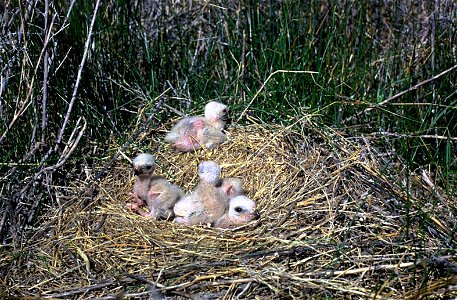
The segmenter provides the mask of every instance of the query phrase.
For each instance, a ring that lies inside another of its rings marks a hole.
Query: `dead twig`
[[[383,101],[375,105],[371,106],[360,112],[350,117],[346,118],[343,122],[344,124],[356,118],[358,118],[362,115],[367,113],[376,108],[377,108],[381,107],[390,102],[414,90],[415,90],[424,85],[434,81],[435,80],[452,71],[457,68],[457,65],[454,65],[454,66],[434,76],[415,85]]]
[[[89,49],[92,39],[92,34],[100,2],[100,0],[96,0],[92,18],[91,23],[88,29],[88,33],[85,44],[84,49],[83,56],[80,63],[77,74],[76,82],[75,82],[72,94],[68,107],[65,117],[57,138],[55,147],[54,151],[57,151],[58,147],[59,147],[63,137],[64,132],[72,111],[73,106],[75,102],[81,78],[82,72],[84,68]]]
[[[59,168],[65,163],[76,148],[86,129],[87,123],[84,118],[80,117],[77,122],[76,126],[75,126],[68,142],[67,142],[65,147],[61,154],[61,155],[57,163],[51,166],[46,167],[37,172],[28,182],[19,193],[19,196],[23,194],[27,191],[31,184],[32,184],[44,173],[50,171],[54,171]],[[79,132],[77,137],[73,141],[72,137],[79,128],[79,124],[82,118],[83,122],[83,125]]]
[[[393,133],[384,131],[381,131],[377,132],[371,133],[368,135],[374,136],[378,135],[383,136],[388,136],[400,138],[414,138],[429,139],[446,140],[450,140],[457,141],[457,137],[444,136],[438,135],[417,135],[407,134]]]

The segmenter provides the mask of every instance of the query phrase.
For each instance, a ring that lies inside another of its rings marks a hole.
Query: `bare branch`
[[[94,25],[97,15],[98,7],[99,9],[100,0],[97,0],[95,6],[90,26],[88,32],[88,34],[85,45],[82,59],[78,69],[78,73],[72,95],[65,118],[56,141],[55,149],[56,151],[58,147],[62,140],[64,132],[70,116],[76,97],[78,91],[79,85],[81,78],[82,71],[84,67],[88,52],[91,40]]]
[[[45,52],[43,64],[43,77],[42,100],[42,116],[41,129],[42,133],[41,138],[41,142],[44,143],[45,139],[45,130],[47,123],[47,89],[48,79],[49,67],[48,63],[49,59],[49,53],[47,47],[48,38],[49,34],[47,34],[45,44]],[[49,5],[49,1],[45,0],[44,24],[44,31],[48,33],[48,23]]]
[[[394,133],[383,131],[378,131],[380,132],[376,132],[369,134],[372,135],[378,135],[395,137],[400,138],[419,138],[426,139],[445,140],[452,140],[457,141],[457,137],[450,137],[438,135],[418,135],[404,134]]]
[[[15,123],[24,113],[30,105],[31,101],[30,99],[32,96],[34,84],[37,72],[46,48],[49,41],[49,32],[45,39],[44,45],[41,52],[37,62],[35,66],[33,74],[28,87],[28,91],[26,96],[19,108],[15,113],[10,123],[0,138],[0,146],[5,139],[7,134],[12,127]],[[52,24],[54,23],[55,15],[49,27],[52,28]],[[21,34],[18,36],[22,36],[22,32],[24,27],[22,24],[22,28],[20,31]],[[25,46],[27,44],[25,40],[24,42]]]
[[[382,106],[404,95],[405,94],[417,89],[423,85],[424,85],[431,82],[452,71],[457,68],[457,65],[454,65],[454,66],[444,71],[439,74],[421,82],[413,86],[408,89],[401,92],[375,105],[371,106],[360,112],[344,120],[343,123],[346,123],[352,120],[352,119],[360,117],[363,114],[365,114],[374,109]]]
[[[62,152],[61,156],[57,164],[43,168],[33,176],[33,177],[24,187],[19,194],[24,194],[30,186],[32,184],[45,172],[50,171],[54,171],[58,168],[62,166],[67,160],[76,148],[82,136],[85,131],[87,124],[86,120],[84,118],[80,117],[78,120],[76,125],[70,137],[70,140],[66,144],[66,146]],[[72,138],[79,127],[78,126],[82,118],[83,122],[84,120],[84,124],[77,136],[73,141]]]

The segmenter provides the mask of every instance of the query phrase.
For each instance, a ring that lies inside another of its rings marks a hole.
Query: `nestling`
[[[186,117],[179,121],[165,137],[165,141],[169,142],[178,150],[184,152],[189,152],[200,148],[204,145],[207,149],[212,149],[227,140],[226,136],[222,131],[228,119],[228,110],[227,106],[219,102],[211,101],[205,107],[204,116],[196,116]]]
[[[174,211],[176,215],[175,220],[180,223],[185,223],[189,225],[204,224],[210,224],[215,227],[224,228],[232,226],[244,224],[251,220],[260,217],[255,210],[256,206],[255,202],[245,196],[242,179],[236,178],[227,178],[221,179],[221,169],[219,165],[212,161],[205,161],[200,164],[198,169],[200,181],[196,189],[189,195],[181,199],[175,206]]]
[[[154,157],[150,154],[142,153],[137,156],[133,161],[133,166],[135,174],[137,177],[133,188],[132,197],[133,203],[128,206],[134,211],[143,216],[155,219],[167,219],[173,217],[173,208],[175,204],[184,194],[181,188],[172,184],[163,177],[153,175],[156,165]],[[147,205],[149,212],[144,211],[141,207]]]
[[[193,192],[189,195],[184,197],[175,204],[174,211],[176,216],[175,220],[179,223],[185,223],[189,225],[204,224],[212,224],[220,218],[225,213],[228,208],[228,198],[221,188],[219,187],[221,170],[219,165],[217,163],[210,161],[204,161],[198,165],[198,174],[200,179],[199,183]]]
[[[214,227],[221,228],[228,228],[234,226],[239,226],[247,223],[252,220],[260,218],[260,216],[256,209],[256,203],[252,200],[245,196],[236,196],[238,197],[231,198],[228,210],[225,214],[214,223]]]

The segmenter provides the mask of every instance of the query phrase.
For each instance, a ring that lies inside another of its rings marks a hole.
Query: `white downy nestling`
[[[223,194],[222,194],[217,186],[220,181],[221,168],[217,163],[210,161],[204,161],[198,165],[198,173],[200,180],[194,191],[190,194],[180,199],[176,204],[174,208],[174,212],[176,216],[175,220],[179,223],[185,223],[189,225],[203,224],[212,223],[219,219],[225,212],[228,207],[227,197]]]
[[[241,195],[230,199],[228,211],[220,218],[214,223],[214,227],[221,228],[227,228],[235,226],[239,226],[247,223],[252,220],[260,218],[260,216],[256,209],[256,203],[252,200],[245,196]]]
[[[205,224],[210,224],[214,226],[223,228],[246,223],[255,218],[258,218],[258,214],[255,210],[255,202],[244,196],[243,181],[238,178],[220,178],[221,173],[221,169],[219,165],[212,161],[205,161],[200,163],[198,169],[200,181],[195,190],[189,195],[184,197],[175,205],[174,212],[176,216],[176,222],[190,225]]]
[[[204,146],[209,149],[212,149],[227,140],[226,136],[222,131],[228,119],[228,109],[226,105],[218,102],[212,101],[205,106],[204,116],[197,116],[185,117],[177,123],[165,137],[165,141],[169,142],[178,150],[184,152],[189,152],[200,148]]]
[[[163,177],[153,175],[156,166],[154,157],[150,154],[142,153],[137,156],[133,161],[133,166],[136,177],[137,176],[132,193],[133,203],[128,205],[132,210],[143,216],[155,219],[167,219],[174,216],[173,212],[173,208],[175,204],[184,194],[181,188],[172,184]],[[149,212],[144,211],[141,207],[147,205]]]

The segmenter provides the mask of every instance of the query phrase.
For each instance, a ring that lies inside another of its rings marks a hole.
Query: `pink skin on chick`
[[[226,228],[243,225],[251,221],[260,217],[259,213],[256,210],[256,203],[252,200],[245,196],[238,196],[231,199],[227,212],[222,216],[214,223],[214,227],[219,228]]]
[[[243,188],[243,180],[239,178],[222,178],[218,186],[219,191],[226,196],[228,200],[237,196],[244,195],[245,195],[245,191]]]
[[[203,144],[207,148],[212,149],[218,145],[226,141],[226,136],[222,131],[228,119],[228,108],[223,104],[212,101],[205,106],[205,111],[204,116],[198,116],[186,117],[178,122],[165,137],[165,141],[170,142],[178,151],[187,152],[201,148]]]
[[[152,175],[154,171],[156,166],[154,157],[152,155],[143,153],[138,155],[133,161],[134,172],[137,177],[131,194],[133,202],[132,206],[137,208],[146,205],[145,199],[147,199],[147,194],[150,188]]]
[[[134,172],[137,177],[133,190],[131,194],[133,203],[128,205],[129,208],[142,216],[156,219],[161,218],[168,218],[173,217],[173,206],[184,194],[182,190],[177,186],[172,184],[162,177],[153,175],[155,168],[155,161],[152,155],[143,153],[137,156],[133,161]],[[144,206],[148,206],[149,212],[144,211],[141,207]]]

